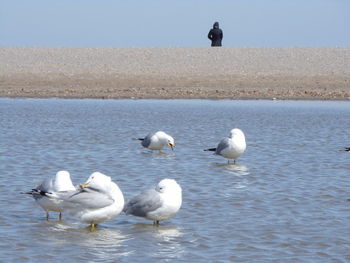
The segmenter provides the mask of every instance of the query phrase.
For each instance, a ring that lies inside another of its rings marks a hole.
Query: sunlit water
[[[350,188],[350,153],[343,151],[344,147],[350,147],[349,131],[350,125],[350,102],[292,101],[213,101],[191,100],[74,100],[0,99],[0,165],[1,171],[0,194],[0,257],[2,262],[183,262],[350,262]],[[175,178],[183,187],[183,205],[176,217],[162,223],[160,227],[154,227],[151,221],[123,215],[102,224],[93,233],[73,217],[63,213],[63,221],[59,223],[57,213],[51,213],[51,221],[45,221],[45,212],[35,204],[31,197],[19,193],[34,187],[44,179],[62,169],[69,170],[75,184],[84,182],[92,172],[99,171],[111,176],[128,198],[142,190],[154,187],[162,178]],[[233,166],[223,158],[202,150],[214,146],[236,126],[246,133],[247,151]],[[142,148],[139,141],[133,140],[155,130],[162,130],[172,135],[176,143],[175,151],[166,148],[161,154]]]

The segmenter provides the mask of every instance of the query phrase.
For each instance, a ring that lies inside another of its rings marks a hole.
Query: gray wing
[[[223,150],[229,147],[229,138],[225,138],[221,140],[218,145],[216,149],[215,154],[216,154],[220,155],[222,150]]]
[[[65,204],[65,207],[69,208],[90,209],[97,209],[108,206],[113,204],[114,200],[105,194],[104,194],[93,189],[86,188],[78,191],[63,191],[55,193],[58,199],[62,200]]]
[[[53,180],[52,178],[48,178],[44,180],[40,185],[36,187],[36,190],[38,190],[42,192],[49,192],[53,190]]]
[[[156,190],[152,189],[144,192],[134,197],[126,204],[124,208],[124,212],[127,214],[131,214],[135,216],[145,217],[148,213],[153,211],[157,209],[162,206],[162,202],[159,194]]]
[[[149,134],[145,137],[141,143],[143,147],[148,148],[151,142],[151,137],[156,133],[151,133]]]

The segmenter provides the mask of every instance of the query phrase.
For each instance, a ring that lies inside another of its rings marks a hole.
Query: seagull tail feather
[[[206,149],[203,151],[216,151],[216,148],[208,148],[210,149]]]

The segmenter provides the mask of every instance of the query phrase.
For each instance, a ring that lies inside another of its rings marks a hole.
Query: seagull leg
[[[235,165],[236,164],[236,160],[234,159],[233,158],[233,162],[230,162],[229,158],[228,160],[228,165]]]
[[[46,220],[49,221],[49,213],[50,212],[46,211]]]
[[[158,227],[160,223],[158,220],[155,220],[153,223],[153,225]]]
[[[59,216],[59,221],[63,220],[62,219],[62,213],[60,211]]]
[[[95,230],[96,224],[92,223],[91,222],[90,229],[91,232]]]

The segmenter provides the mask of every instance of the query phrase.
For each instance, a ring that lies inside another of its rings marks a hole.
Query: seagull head
[[[230,138],[235,138],[233,137],[241,138],[245,140],[245,136],[242,130],[238,129],[239,128],[235,128],[231,130],[230,133]]]
[[[164,179],[160,181],[156,187],[156,191],[160,192],[161,193],[170,192],[174,192],[181,193],[182,191],[182,190],[179,184],[173,179]]]
[[[83,189],[87,187],[91,187],[92,188],[101,190],[106,188],[107,185],[111,182],[111,178],[99,172],[95,172],[93,173],[92,173],[86,182],[80,185],[81,188]]]
[[[168,135],[168,140],[167,138],[168,142],[168,146],[171,147],[171,148],[173,151],[175,147],[175,143],[173,137],[172,137]]]
[[[158,136],[159,140],[163,141],[162,142],[170,147],[171,147],[172,150],[174,150],[175,146],[174,138],[166,133],[162,131],[159,131],[155,134]]]

